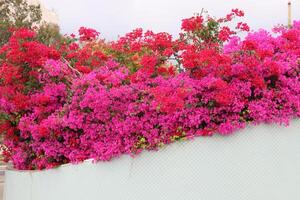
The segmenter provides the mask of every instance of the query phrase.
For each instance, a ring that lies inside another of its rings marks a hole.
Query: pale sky
[[[181,19],[190,17],[195,13],[200,12],[202,7],[208,11],[210,15],[219,17],[225,15],[233,8],[238,8],[245,11],[245,15],[244,20],[250,25],[251,29],[265,28],[269,29],[277,24],[287,24],[287,0],[197,0],[40,0],[48,9],[52,9],[58,14],[60,26],[63,33],[77,33],[79,26],[84,26],[96,29],[101,33],[102,37],[109,39],[114,39],[118,36],[128,32],[135,28],[139,27],[156,31],[165,31],[175,35],[180,31]],[[293,19],[300,19],[300,0],[294,0],[292,3],[292,13]]]

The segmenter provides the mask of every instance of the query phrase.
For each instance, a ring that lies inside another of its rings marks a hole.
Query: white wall
[[[94,164],[90,161],[77,165],[68,165],[52,170],[37,172],[6,171],[5,200],[12,200],[143,200],[300,200],[300,121],[295,121],[287,128],[283,127],[262,125],[257,127],[251,127],[231,136],[216,136],[209,138],[197,138],[193,141],[182,142],[171,145],[157,152],[146,152],[135,158],[124,156],[109,162],[101,162]]]

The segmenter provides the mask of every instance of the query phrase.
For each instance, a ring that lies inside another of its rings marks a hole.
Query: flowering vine
[[[67,163],[75,163],[88,159],[101,160],[106,161],[124,154],[134,155],[144,150],[156,150],[162,146],[178,140],[189,139],[199,136],[210,136],[217,134],[227,135],[250,124],[271,123],[288,124],[291,119],[300,117],[300,66],[299,62],[300,36],[299,22],[295,22],[293,28],[277,27],[275,35],[263,30],[249,32],[243,40],[235,34],[240,31],[249,31],[248,24],[238,21],[233,30],[226,24],[237,18],[245,16],[243,12],[234,8],[231,13],[220,19],[198,15],[182,20],[182,31],[177,39],[166,33],[157,33],[137,29],[113,42],[107,42],[99,37],[99,33],[92,29],[82,27],[79,31],[79,37],[67,36],[61,41],[48,46],[38,41],[34,31],[26,29],[14,29],[8,43],[0,48],[0,131],[4,138],[4,155],[7,161],[11,159],[16,169],[41,169],[50,168]]]

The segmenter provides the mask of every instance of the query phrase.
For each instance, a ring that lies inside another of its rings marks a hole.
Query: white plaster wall
[[[300,121],[293,121],[288,128],[276,126],[262,125],[245,129],[232,136],[216,136],[209,138],[197,138],[192,141],[175,143],[162,149],[158,152],[145,152],[135,158],[124,156],[109,162],[101,162],[94,164],[90,161],[75,165],[67,165],[54,169],[45,171],[25,172],[10,170],[6,172],[5,195],[5,200],[132,200],[300,200]]]

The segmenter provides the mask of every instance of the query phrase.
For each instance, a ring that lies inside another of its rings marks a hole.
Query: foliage
[[[60,29],[58,25],[50,23],[46,23],[44,22],[37,28],[36,29],[37,35],[37,39],[42,43],[48,46],[49,46],[55,43],[60,43],[65,39],[60,32]]]

